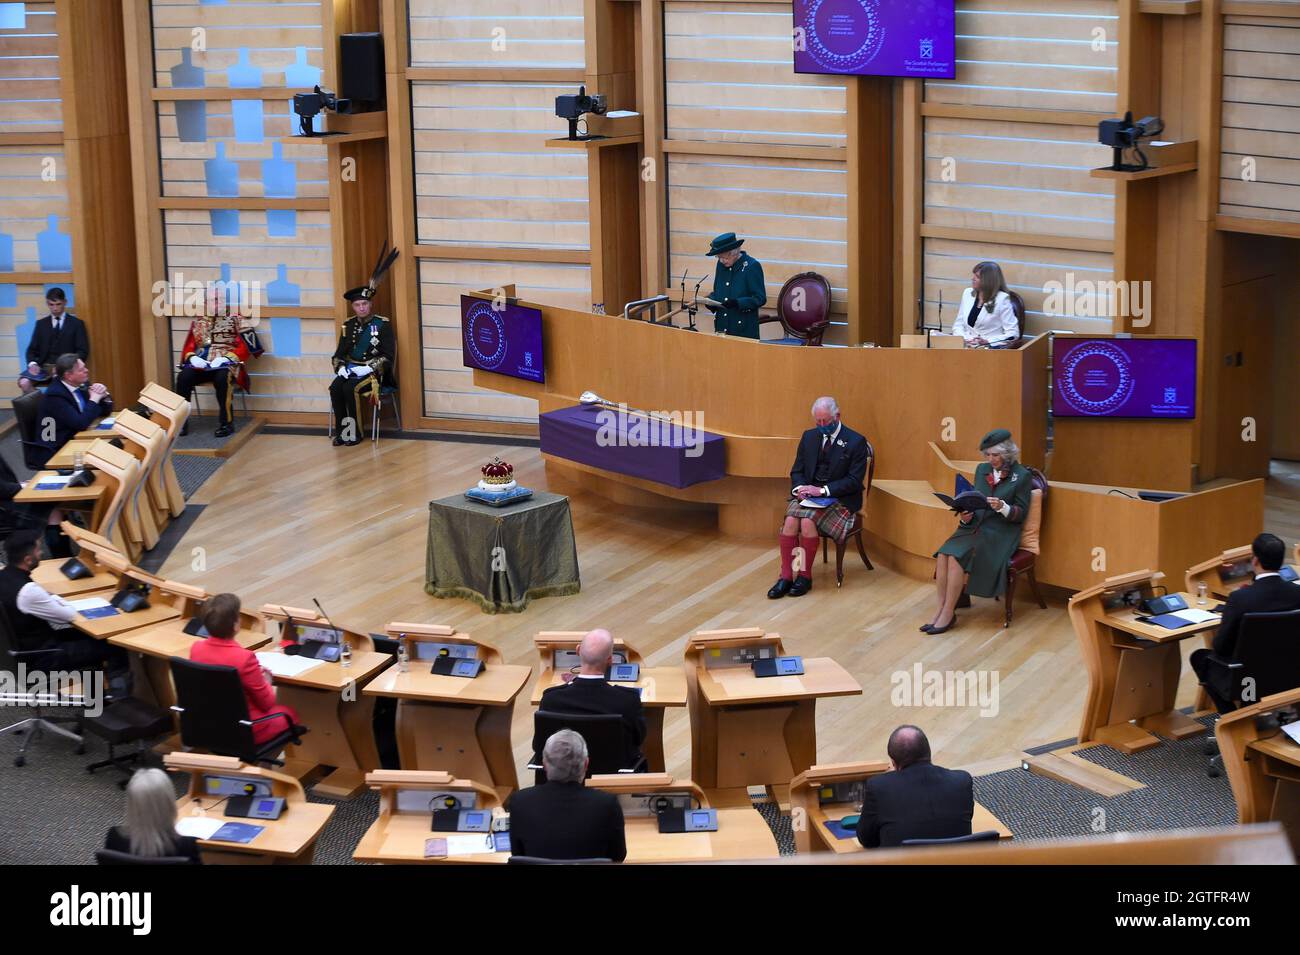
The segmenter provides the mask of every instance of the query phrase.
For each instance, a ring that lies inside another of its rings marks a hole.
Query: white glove
[[[202,370],[208,367],[208,363],[203,359],[197,355],[192,355],[189,361],[190,365],[196,369]]]
[[[337,370],[338,377],[346,379],[348,377],[349,373],[347,366],[342,366]]]
[[[226,356],[222,355],[223,356],[218,356],[209,362],[209,367],[213,369],[219,368],[230,362]]]

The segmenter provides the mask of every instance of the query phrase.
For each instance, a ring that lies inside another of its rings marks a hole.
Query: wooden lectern
[[[1300,687],[1287,692],[1266,697],[1257,703],[1221,717],[1215,731],[1238,810],[1238,819],[1241,824],[1275,821],[1282,822],[1294,851],[1300,851],[1300,746],[1271,723],[1260,724],[1260,718],[1274,714],[1280,709],[1300,707]]]

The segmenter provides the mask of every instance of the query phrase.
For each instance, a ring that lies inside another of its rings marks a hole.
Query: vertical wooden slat
[[[895,124],[898,134],[895,146],[896,190],[895,216],[898,223],[899,262],[894,325],[895,336],[913,331],[918,314],[917,302],[921,294],[923,272],[921,226],[923,222],[924,160],[923,125],[921,110],[923,95],[923,81],[918,79],[898,80],[900,102]],[[897,337],[889,342],[876,344],[897,344]]]

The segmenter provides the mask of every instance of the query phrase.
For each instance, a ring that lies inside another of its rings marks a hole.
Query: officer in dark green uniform
[[[388,318],[371,313],[371,300],[375,290],[370,286],[363,286],[346,291],[344,298],[351,303],[355,314],[344,323],[332,361],[336,375],[329,388],[335,424],[334,446],[360,444],[371,403],[377,401],[381,385],[387,387],[393,384],[392,370],[395,357],[395,336]],[[359,415],[359,408],[365,407],[367,413]]]
[[[765,281],[761,264],[745,252],[739,251],[744,241],[732,233],[725,233],[712,240],[708,255],[718,257],[714,287],[709,297],[715,304],[707,306],[714,312],[715,331],[735,336],[759,339],[759,308],[767,302]]]

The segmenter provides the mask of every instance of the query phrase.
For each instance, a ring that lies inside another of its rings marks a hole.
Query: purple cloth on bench
[[[578,405],[539,415],[540,446],[543,453],[599,468],[679,488],[726,477],[723,436],[668,422],[596,406]]]

